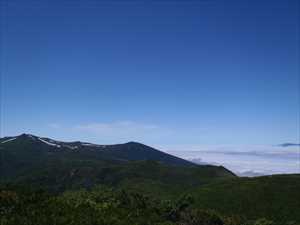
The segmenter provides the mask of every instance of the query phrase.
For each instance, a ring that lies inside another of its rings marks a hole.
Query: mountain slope
[[[174,200],[181,195],[193,198],[190,209],[197,209],[213,210],[219,213],[224,219],[226,225],[259,224],[253,222],[260,217],[275,221],[274,225],[295,224],[300,221],[299,213],[300,203],[299,199],[300,175],[282,175],[253,178],[239,178],[225,168],[211,165],[196,165],[169,155],[144,145],[132,142],[121,145],[98,145],[81,142],[62,142],[30,135],[21,135],[19,136],[0,139],[1,172],[0,191],[0,200],[1,202],[1,189],[12,190],[27,190],[28,185],[32,187],[35,193],[39,193],[40,188],[49,190],[51,195],[55,192],[53,199],[68,189],[68,193],[77,193],[78,189],[85,188],[89,189],[97,185],[109,186],[114,193],[124,193],[123,190],[135,193],[134,196],[139,198],[144,193],[146,197],[141,200],[158,198],[168,205],[169,200]],[[48,200],[36,206],[37,212],[50,202]],[[15,197],[4,190],[2,197]],[[20,208],[27,208],[30,201],[25,202]],[[198,224],[208,224],[219,225],[224,223],[203,223]],[[136,210],[140,210],[140,205],[136,205]],[[229,216],[227,221],[222,215]],[[16,215],[23,210],[16,210]],[[52,210],[57,208],[56,202]],[[78,211],[82,212],[86,205]],[[69,216],[73,210],[69,210]],[[92,212],[84,211],[84,214]],[[204,214],[206,219],[208,214]],[[9,214],[7,218],[11,218]]]
[[[288,175],[276,175],[251,178],[235,178],[209,184],[196,188],[191,194],[195,197],[197,206],[200,207],[213,209],[229,215],[235,214],[247,217],[249,219],[255,219],[260,217],[264,217],[271,220],[277,221],[278,223],[293,220],[300,222],[300,174],[292,174]]]
[[[20,154],[24,154],[28,157],[30,153],[35,154],[34,157],[45,157],[46,155],[53,154],[73,153],[73,155],[78,154],[82,157],[88,157],[96,156],[96,158],[124,161],[153,160],[165,163],[170,165],[183,166],[196,166],[191,162],[187,161],[142,144],[134,142],[124,143],[126,144],[108,145],[100,145],[82,142],[63,142],[54,140],[47,138],[43,138],[28,134],[23,134],[19,136],[0,139],[0,146],[3,151]]]
[[[18,136],[0,139],[1,157],[0,165],[2,182],[26,183],[36,185],[54,187],[55,189],[85,187],[92,186],[96,184],[122,185],[133,186],[138,183],[157,183],[171,185],[193,186],[209,182],[215,179],[221,179],[236,176],[223,167],[211,166],[198,166],[190,162],[165,153],[145,145],[133,142],[115,145],[99,145],[81,142],[62,142],[26,134]]]

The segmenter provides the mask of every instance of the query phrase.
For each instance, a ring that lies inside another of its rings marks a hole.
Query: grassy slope
[[[18,184],[29,184],[37,186],[51,188],[57,191],[62,191],[68,189],[74,189],[95,184],[103,184],[127,190],[132,190],[162,199],[174,199],[180,195],[185,194],[191,194],[195,200],[195,207],[213,209],[225,215],[235,215],[244,216],[250,219],[255,219],[263,217],[277,221],[287,221],[294,220],[300,223],[300,175],[282,175],[254,178],[240,178],[234,177],[228,172],[221,168],[206,166],[208,167],[192,168],[167,166],[156,162],[150,161],[138,162],[116,165],[105,164],[97,162],[77,162],[55,164],[51,167],[47,167],[43,170],[35,171],[18,179]]]
[[[233,177],[229,172],[224,176],[225,171],[219,168],[207,166],[208,167],[192,168],[167,166],[153,161],[145,161],[111,166],[107,165],[105,166],[86,164],[77,165],[73,170],[74,164],[66,165],[59,167],[54,167],[50,170],[41,171],[23,178],[22,183],[54,188],[55,190],[73,189],[92,184],[103,184],[127,190],[132,190],[162,199],[176,199],[179,195],[186,194],[192,195],[195,200],[195,207],[211,209],[216,210],[225,215],[235,215],[244,216],[249,219],[255,219],[263,217],[277,221],[287,221],[294,220],[300,223],[300,175],[282,175],[253,178],[241,178]]]
[[[209,166],[185,167],[167,165],[153,161],[142,161],[118,164],[95,160],[97,161],[63,161],[59,163],[56,160],[52,165],[50,162],[42,168],[36,169],[13,180],[14,183],[21,183],[48,188],[56,190],[73,189],[92,186],[97,184],[101,184],[124,188],[134,189],[147,194],[158,194],[163,193],[168,196],[174,193],[178,193],[189,188],[189,189],[218,180],[226,179],[234,177],[231,172],[222,167]]]
[[[215,209],[226,214],[231,214],[244,215],[248,218],[252,218],[265,217],[277,221],[287,221],[292,219],[300,222],[300,174],[296,175],[282,175],[253,178],[238,178],[206,185],[193,191],[193,195],[196,199],[196,205],[200,207]]]

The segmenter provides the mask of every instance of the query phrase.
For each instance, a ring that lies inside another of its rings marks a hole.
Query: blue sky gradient
[[[177,145],[270,145],[288,142],[299,142],[299,5],[297,0],[253,0],[226,0],[182,1],[178,0],[150,1],[42,0],[5,0],[1,2],[3,10],[1,20],[1,136],[14,135],[25,132],[65,140],[80,140],[106,144],[124,142],[133,140],[156,146]]]

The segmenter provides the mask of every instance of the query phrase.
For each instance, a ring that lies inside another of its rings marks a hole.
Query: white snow
[[[51,143],[40,138],[37,139],[44,143],[48,145],[60,148],[61,146],[57,144],[53,143]]]
[[[81,143],[81,145],[88,146],[97,146],[95,144],[87,143]]]
[[[98,147],[99,149],[99,147],[103,148],[107,147],[104,145],[100,145],[88,143],[81,143],[81,145],[85,146]]]
[[[15,140],[17,138],[13,138],[6,140],[0,143],[3,143],[1,144],[5,143]]]
[[[26,134],[27,136],[33,140],[40,141],[50,146],[56,147],[58,148],[62,148],[64,147],[73,150],[79,149],[81,144],[81,146],[83,146],[99,148],[106,148],[106,145],[102,145],[94,144],[86,142],[81,142],[78,147],[78,145],[70,145],[67,143],[62,142],[58,141],[57,141],[50,139],[45,140],[44,138],[40,137],[33,136],[29,134]],[[1,141],[0,144],[6,143],[14,140],[18,138],[16,137]]]
[[[73,150],[76,149],[78,149],[78,146],[73,146],[65,145],[63,146]]]

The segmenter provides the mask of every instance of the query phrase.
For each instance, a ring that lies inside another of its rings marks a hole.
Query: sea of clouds
[[[224,166],[240,176],[255,176],[277,174],[296,173],[300,173],[300,146],[295,146],[283,147],[278,145],[276,146],[261,145],[241,146],[232,146],[229,145],[225,146],[173,146],[165,146],[166,152],[189,160],[199,164],[207,164],[220,165]]]

